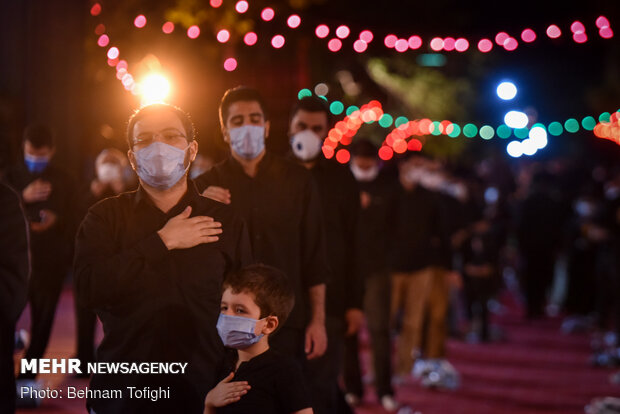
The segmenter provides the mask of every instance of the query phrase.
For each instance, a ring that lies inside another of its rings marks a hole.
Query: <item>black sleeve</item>
[[[300,365],[294,360],[290,358],[282,358],[281,361],[282,368],[279,370],[279,374],[276,379],[276,393],[278,397],[280,412],[285,413],[293,413],[300,410],[311,407],[310,396]]]
[[[0,308],[1,312],[0,317],[4,323],[15,324],[25,306],[27,295],[27,284],[29,273],[28,227],[24,214],[21,208],[19,196],[7,186],[0,183]]]
[[[236,256],[234,262],[235,271],[236,270],[254,263],[254,261],[247,226],[244,220],[240,219],[239,220],[240,223],[237,237]]]
[[[301,266],[303,283],[307,288],[326,283],[331,277],[331,271],[327,261],[326,237],[324,227],[321,223],[324,223],[321,210],[321,204],[317,187],[309,174],[308,174],[303,184],[304,188],[304,209],[302,219],[300,226],[300,232],[302,239]]]
[[[135,292],[140,290],[148,283],[157,283],[151,280],[142,280],[139,276],[147,265],[155,267],[162,261],[169,257],[169,252],[158,234],[154,232],[131,247],[118,251],[117,244],[113,236],[112,229],[121,223],[112,223],[114,215],[111,211],[105,211],[115,199],[109,199],[91,209],[80,226],[76,238],[76,251],[74,265],[74,275],[77,295],[79,299],[85,306],[93,308],[109,306],[122,298],[129,297]]]

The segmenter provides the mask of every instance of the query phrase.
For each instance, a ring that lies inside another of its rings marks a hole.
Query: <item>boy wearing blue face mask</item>
[[[284,322],[294,305],[294,293],[284,273],[270,266],[259,264],[246,267],[238,272],[228,276],[223,285],[220,316],[217,323],[217,330],[225,346],[237,350],[233,358],[227,363],[222,375],[224,379],[207,394],[205,401],[205,414],[222,413],[247,413],[252,412],[292,414],[313,414],[300,366],[294,359],[280,354],[270,349],[268,339]]]

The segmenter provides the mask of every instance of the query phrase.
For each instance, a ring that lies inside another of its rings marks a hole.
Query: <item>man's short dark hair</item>
[[[52,132],[50,128],[44,125],[40,124],[33,124],[26,127],[24,131],[23,138],[23,142],[27,141],[35,148],[41,148],[45,147],[54,148],[54,138]]]
[[[258,91],[252,88],[245,86],[237,86],[226,91],[220,102],[219,109],[219,114],[221,125],[225,127],[229,113],[229,109],[232,104],[236,102],[243,101],[250,102],[254,101],[258,102],[263,113],[264,120],[267,121],[269,118],[267,107],[264,99]]]
[[[299,100],[298,99],[291,112],[290,121],[296,115],[298,111],[302,110],[313,113],[320,112],[325,113],[328,126],[328,128],[331,124],[331,114],[327,102],[323,99],[319,97],[312,95],[314,96],[306,96]]]
[[[356,156],[370,158],[378,158],[378,147],[371,141],[367,138],[356,138],[354,142],[351,145],[351,155]]]
[[[195,138],[195,128],[189,114],[178,107],[169,104],[161,103],[147,105],[135,111],[129,119],[127,130],[127,141],[130,149],[133,147],[133,131],[136,123],[146,116],[158,113],[161,111],[168,111],[176,115],[181,121],[185,130],[187,142],[192,142]]]
[[[223,290],[230,288],[233,294],[244,293],[250,293],[254,295],[254,299],[261,312],[260,317],[261,319],[268,316],[277,316],[279,323],[279,327],[283,326],[295,303],[295,298],[293,289],[287,276],[280,270],[270,266],[262,264],[253,264],[244,268],[227,276],[223,284]]]

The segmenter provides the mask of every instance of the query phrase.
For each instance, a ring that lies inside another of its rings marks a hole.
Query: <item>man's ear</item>
[[[193,140],[189,145],[189,158],[190,163],[194,161],[197,155],[198,151],[198,142],[195,140]]]
[[[270,121],[266,121],[264,124],[265,130],[265,138],[268,138],[270,129]]]
[[[133,170],[136,171],[137,169],[137,163],[135,157],[135,155],[132,149],[129,149],[127,153],[127,156],[130,164]]]
[[[265,324],[261,331],[262,334],[267,335],[271,334],[272,333],[276,330],[279,325],[279,321],[277,316],[276,316],[270,315],[272,316],[267,316],[265,319]]]
[[[230,140],[229,131],[227,127],[223,125],[221,127],[222,136],[225,143],[230,144]]]

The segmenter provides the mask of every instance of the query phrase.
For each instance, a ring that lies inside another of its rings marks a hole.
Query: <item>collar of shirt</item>
[[[201,197],[196,188],[194,183],[191,179],[187,179],[187,190],[186,192],[179,201],[168,213],[164,213],[156,207],[144,188],[140,184],[139,186],[134,199],[134,209],[149,207],[147,208],[153,208],[169,217],[175,216],[181,213],[188,205],[194,207],[197,199]]]
[[[269,168],[272,163],[273,159],[273,155],[269,151],[265,151],[265,153],[258,165],[256,177],[249,177],[245,172],[240,162],[231,155],[229,158],[229,162],[234,172],[245,176],[249,179],[256,178],[263,175]]]

